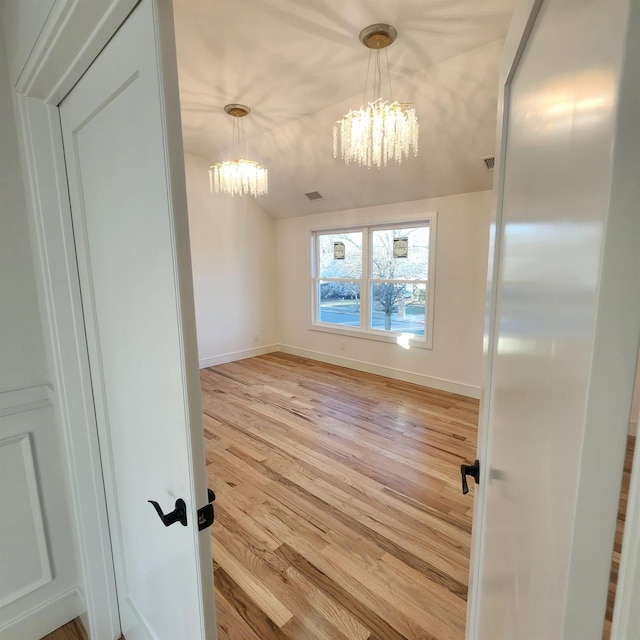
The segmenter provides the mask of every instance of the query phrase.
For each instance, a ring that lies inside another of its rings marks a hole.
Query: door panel
[[[114,555],[122,632],[130,640],[139,638],[194,639],[215,637],[212,571],[208,531],[198,532],[196,510],[206,503],[204,454],[197,366],[189,265],[189,250],[180,144],[169,144],[181,126],[172,93],[178,94],[174,68],[167,64],[174,43],[161,34],[171,17],[157,12],[171,4],[142,1],[60,106],[85,320]],[[149,501],[155,499],[166,513],[172,511],[178,498],[186,500],[188,525],[164,526]]]
[[[484,481],[477,600],[470,605],[476,607],[476,637],[490,639],[587,638],[570,634],[567,619],[569,603],[581,586],[573,577],[572,554],[589,533],[579,528],[580,485],[588,468],[603,473],[596,460],[585,458],[586,444],[603,433],[604,424],[594,426],[589,415],[593,398],[616,398],[619,371],[597,389],[593,386],[599,353],[616,332],[614,319],[603,332],[597,325],[602,315],[603,276],[602,266],[611,220],[611,179],[627,2],[566,2],[546,0],[540,9],[506,95],[507,134],[503,163],[502,220],[496,231],[501,237],[497,291],[491,384],[486,401],[489,405]],[[596,618],[588,637],[600,637],[607,587],[598,601],[589,592],[571,615]],[[620,450],[619,469],[616,455],[627,428],[622,423],[620,435],[612,427],[605,450],[611,454],[608,476],[620,478],[624,449]],[[599,559],[610,557],[611,548],[596,547],[583,568],[586,579],[608,581],[597,573]],[[603,482],[602,502],[593,502],[594,512],[608,501]],[[615,525],[614,505],[610,541]]]

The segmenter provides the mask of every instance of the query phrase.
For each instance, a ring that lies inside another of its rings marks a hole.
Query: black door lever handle
[[[178,522],[184,526],[187,526],[187,517],[186,504],[183,499],[177,499],[175,503],[175,508],[171,513],[164,514],[158,502],[151,500],[147,501],[153,505],[161,520],[166,527]]]
[[[166,527],[178,522],[184,526],[187,526],[187,513],[186,504],[184,500],[180,498],[175,501],[175,508],[171,513],[164,514],[158,502],[151,500],[147,501],[152,504],[161,520]],[[213,524],[215,516],[214,512],[213,503],[216,498],[215,493],[210,489],[207,490],[208,498],[208,504],[197,511],[198,519],[198,526],[200,532]]]
[[[462,464],[461,467],[462,491],[463,495],[469,494],[469,489],[466,476],[471,476],[475,479],[475,484],[479,484],[480,480],[480,464],[479,460],[475,460],[473,465]]]

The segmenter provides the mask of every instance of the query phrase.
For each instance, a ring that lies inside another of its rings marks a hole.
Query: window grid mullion
[[[320,322],[320,298],[319,277],[320,273],[319,256],[319,234],[314,232],[314,240],[313,244],[314,256],[314,265],[313,294],[314,298],[313,321],[315,322]]]
[[[371,248],[372,231],[370,227],[365,227],[363,230],[363,258],[362,281],[361,289],[364,293],[361,292],[361,298],[365,301],[361,306],[361,317],[360,322],[363,329],[369,330],[369,324],[371,304],[370,297],[370,287],[369,282],[371,274],[371,267],[370,262],[372,253]]]
[[[400,284],[404,283],[415,284],[427,284],[429,279],[395,279],[375,278],[371,278],[370,281],[372,284],[379,283],[385,283]]]

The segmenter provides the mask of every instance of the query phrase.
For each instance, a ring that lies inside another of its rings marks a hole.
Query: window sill
[[[371,330],[351,329],[344,327],[340,327],[317,323],[309,325],[309,330],[351,337],[361,339],[383,342],[399,345],[398,339],[409,334],[380,332]],[[400,345],[404,348],[418,348],[432,350],[432,345],[429,341],[423,338],[415,338],[409,337],[408,346]]]

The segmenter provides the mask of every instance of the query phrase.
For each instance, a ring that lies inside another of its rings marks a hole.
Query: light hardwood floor
[[[461,496],[459,467],[462,461],[475,458],[478,401],[288,355],[276,353],[201,371],[209,479],[217,494],[216,519],[212,535],[220,639],[388,639],[413,638],[462,639],[464,630],[473,495]]]
[[[217,493],[216,518],[212,534],[220,640],[292,639],[373,640],[411,638],[463,639],[472,506],[473,497],[460,494],[459,464],[475,457],[478,402],[466,398],[278,353],[207,369],[201,372],[209,483]],[[612,603],[633,444],[630,439],[609,598]],[[85,640],[83,635],[48,636],[48,640]]]

